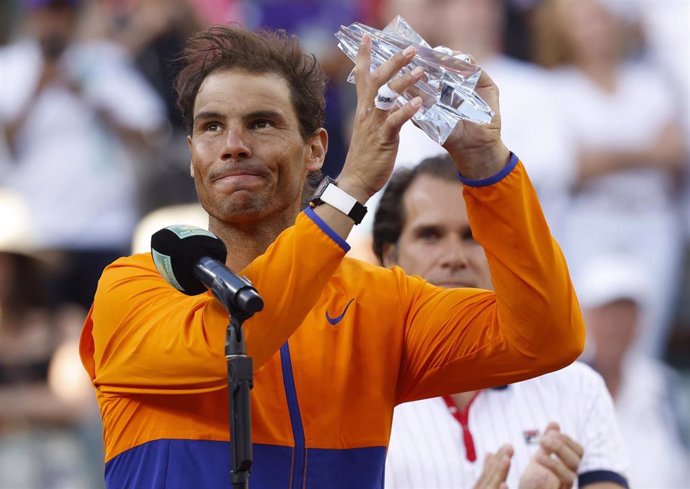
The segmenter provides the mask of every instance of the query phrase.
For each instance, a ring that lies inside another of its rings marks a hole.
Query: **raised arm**
[[[535,192],[521,162],[507,150],[500,137],[500,113],[498,105],[498,90],[488,75],[483,73],[476,90],[497,113],[490,125],[480,125],[467,122],[459,124],[444,145],[452,157],[464,184],[463,192],[474,238],[484,247],[489,263],[495,292],[461,289],[441,291],[429,284],[412,303],[407,315],[401,373],[398,383],[398,402],[500,385],[540,375],[567,365],[578,357],[584,345],[584,324],[565,260],[548,227]]]

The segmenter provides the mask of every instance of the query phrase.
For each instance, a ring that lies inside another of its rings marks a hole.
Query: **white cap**
[[[645,304],[648,299],[650,288],[649,279],[644,268],[633,257],[622,255],[606,255],[592,258],[586,265],[580,279],[577,283],[577,293],[581,306],[585,308],[591,308],[596,307],[619,300],[626,299],[631,300],[641,306]]]

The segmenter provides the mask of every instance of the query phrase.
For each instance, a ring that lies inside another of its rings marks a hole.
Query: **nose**
[[[467,248],[461,239],[456,237],[448,239],[441,258],[441,267],[455,271],[464,268],[468,266],[468,259]]]
[[[251,158],[252,153],[251,148],[247,139],[246,135],[240,128],[231,128],[227,132],[222,153],[222,160],[238,160]]]

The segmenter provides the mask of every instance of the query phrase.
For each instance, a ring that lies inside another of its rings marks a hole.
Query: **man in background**
[[[576,478],[580,488],[617,489],[627,487],[624,471],[627,466],[611,399],[602,378],[586,365],[577,362],[561,370],[526,381],[492,389],[466,392],[404,404],[396,407],[386,467],[386,487],[398,489],[419,487],[445,489],[471,487],[479,481],[486,452],[505,452],[504,444],[509,441],[514,452],[508,478],[508,487],[533,488],[550,488],[571,487]],[[400,170],[394,174],[382,196],[374,223],[374,251],[382,264],[389,267],[398,265],[408,273],[419,275],[434,284],[451,288],[468,287],[493,289],[491,275],[484,249],[474,240],[465,204],[456,197],[463,191],[451,161],[446,155],[427,159],[415,168]]]

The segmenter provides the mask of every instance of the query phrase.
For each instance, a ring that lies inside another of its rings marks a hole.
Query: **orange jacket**
[[[254,359],[255,375],[252,396],[252,431],[255,461],[250,481],[253,487],[380,487],[394,406],[405,401],[511,383],[561,368],[576,359],[583,347],[584,327],[566,263],[547,226],[534,191],[521,164],[515,159],[503,178],[490,185],[463,188],[474,236],[485,247],[496,291],[438,288],[397,268],[388,270],[345,257],[346,246],[310,208],[299,216],[294,226],[284,231],[267,251],[242,271],[263,296],[266,308],[245,323],[248,354]],[[224,351],[228,315],[210,293],[192,297],[177,292],[159,276],[148,253],[120,259],[105,269],[81,337],[81,358],[95,386],[103,421],[106,456],[106,481],[111,488],[229,487],[227,372]]]

